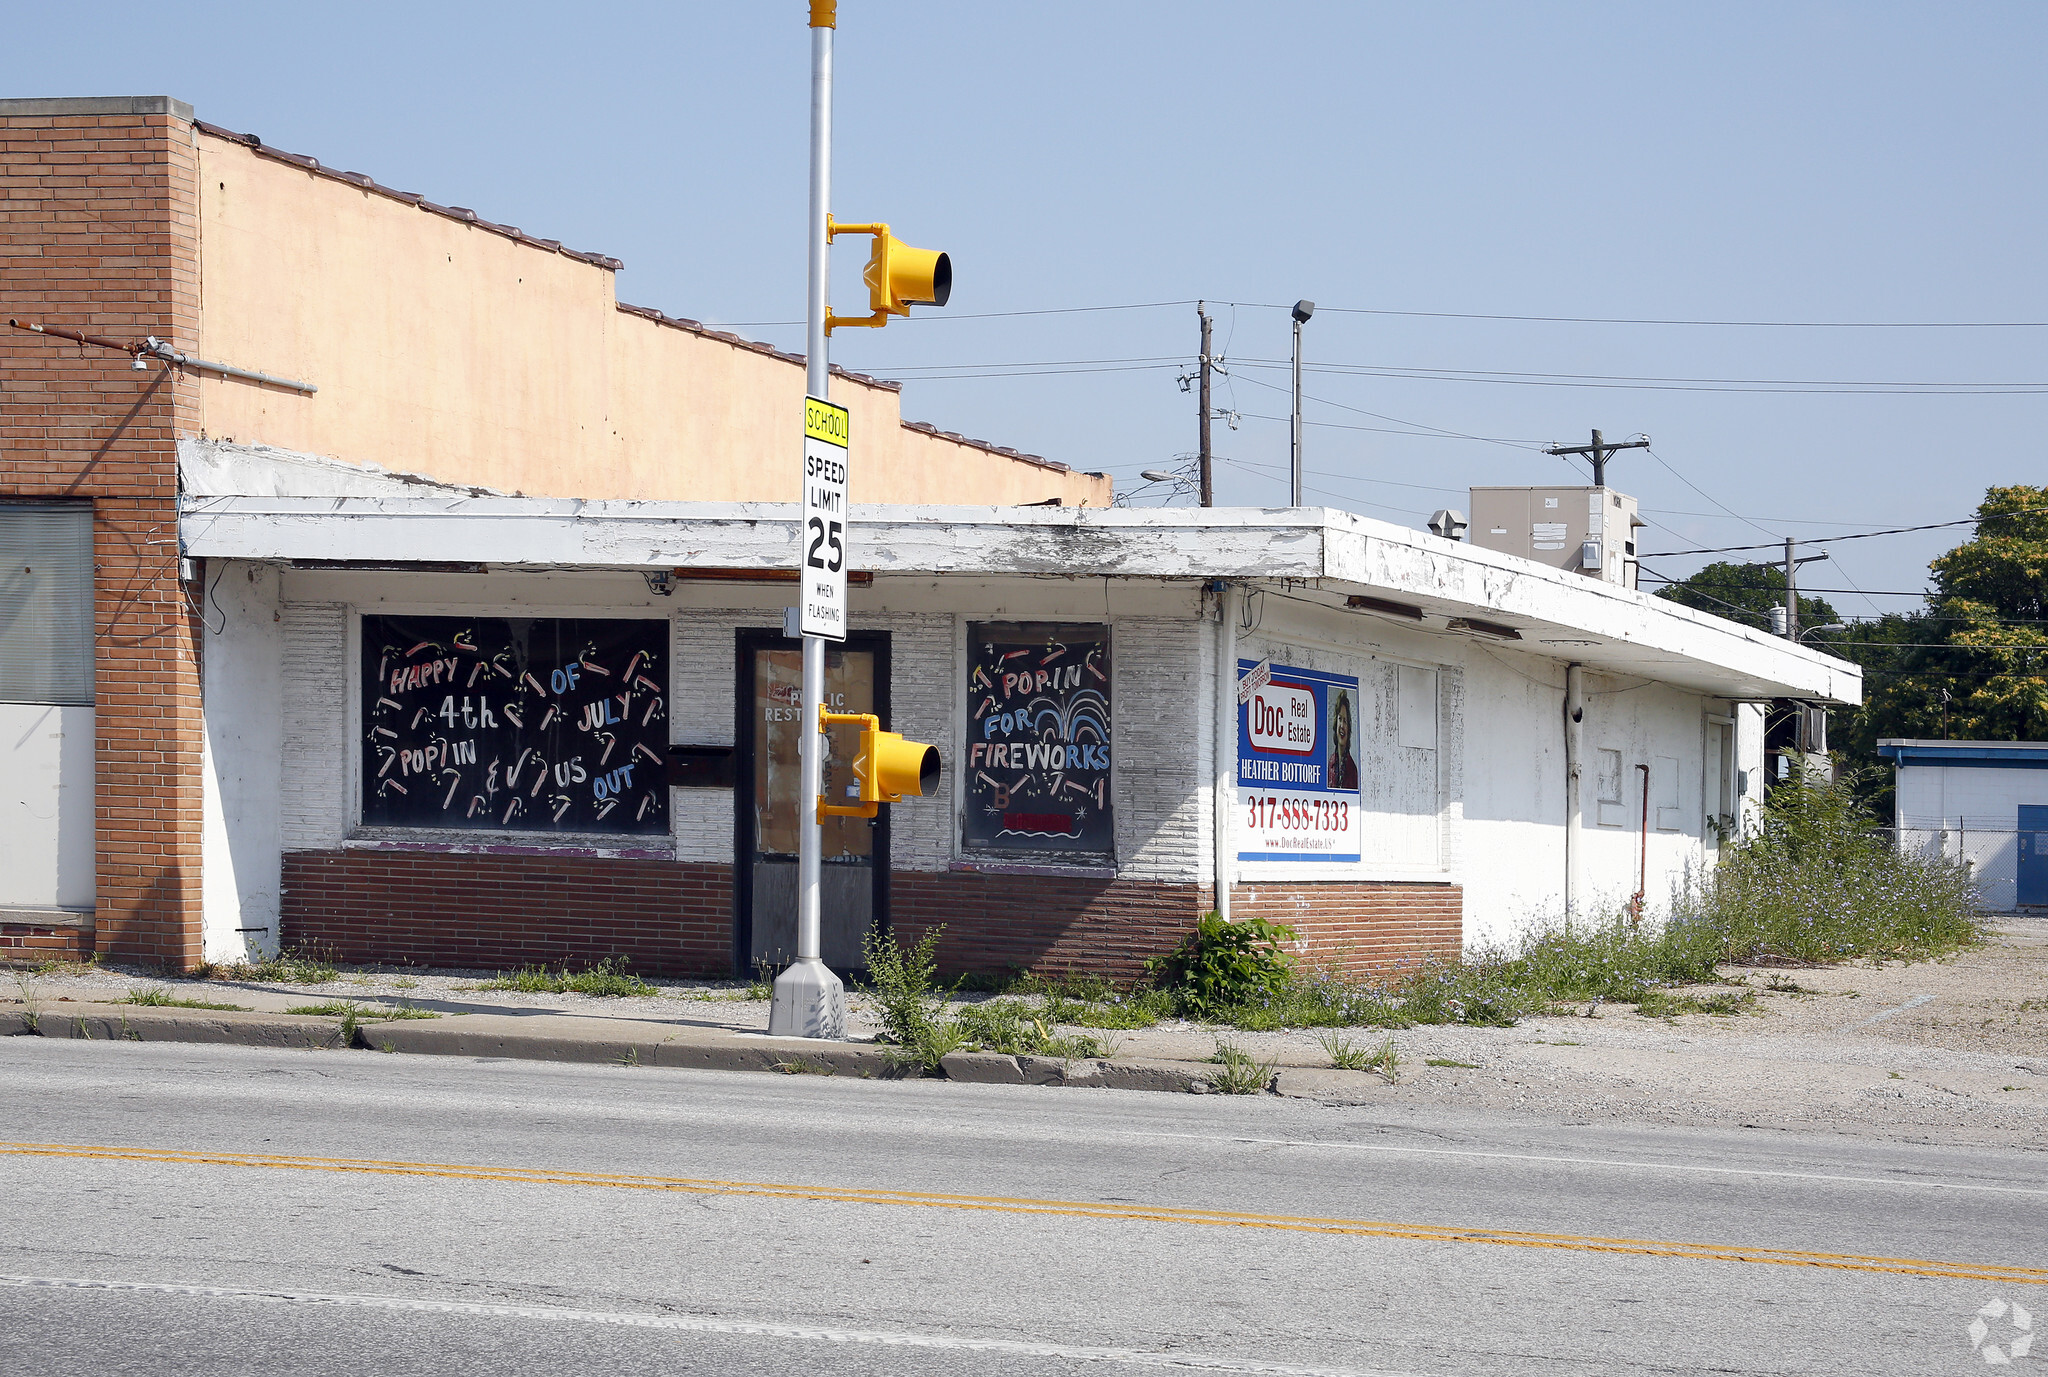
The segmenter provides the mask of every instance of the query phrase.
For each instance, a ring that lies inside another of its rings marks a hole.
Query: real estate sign
[[[1362,854],[1363,827],[1359,809],[1359,679],[1263,661],[1240,660],[1237,665],[1241,691],[1238,713],[1237,825],[1240,860],[1357,862]]]

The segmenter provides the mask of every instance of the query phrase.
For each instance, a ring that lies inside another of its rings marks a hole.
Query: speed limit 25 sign
[[[847,536],[849,413],[843,408],[818,398],[805,398],[805,434],[803,468],[803,523],[800,542],[800,630],[805,635],[843,641],[847,633]]]

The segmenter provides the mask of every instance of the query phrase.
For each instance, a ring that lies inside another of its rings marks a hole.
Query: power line
[[[1143,310],[1192,305],[1195,299],[1185,300],[1036,309],[994,312],[929,314],[906,317],[910,321],[942,321]],[[806,325],[804,320],[766,321],[704,322],[708,327],[717,329],[789,327]]]
[[[1398,424],[1434,432],[1440,435],[1520,449],[1541,449],[1538,442],[1527,443],[1472,435],[1399,418],[1304,393],[1304,400],[1311,401]],[[1247,376],[1241,379],[1269,390],[1291,395],[1291,390]]]
[[[1492,313],[1472,313],[1319,306],[1319,310],[1337,313],[1422,318],[1501,321],[1508,322],[1697,327],[1793,329],[2015,329],[2048,328],[2048,321],[1799,321],[1581,317]],[[1232,303],[1225,303],[1250,309],[1289,309],[1284,305],[1269,303]]]
[[[1305,371],[1342,376],[1519,386],[1778,395],[1944,396],[2027,396],[2048,393],[2048,382],[1892,382],[1841,380],[1667,378],[1658,376],[1549,374],[1491,370],[1470,370],[1321,362],[1303,365]],[[1238,367],[1271,369],[1287,366],[1271,360],[1238,359]]]
[[[1801,540],[1802,544],[1837,542],[1947,528],[2021,516],[2040,516],[2038,512],[1995,513],[1987,516],[1825,537],[1814,537]],[[1644,558],[1665,558],[1709,554],[1730,553],[1777,548],[1777,541],[1770,544],[1756,544],[1744,546],[1648,553]]]
[[[1770,531],[1755,521],[1734,511],[1694,483],[1651,448],[1645,447],[1645,453],[1697,494],[1732,517],[1768,535]]]

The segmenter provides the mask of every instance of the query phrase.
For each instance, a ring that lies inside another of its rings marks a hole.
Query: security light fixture
[[[1293,307],[1291,312],[1293,320],[1298,323],[1306,323],[1312,316],[1315,309],[1315,302],[1306,299],[1297,301]]]

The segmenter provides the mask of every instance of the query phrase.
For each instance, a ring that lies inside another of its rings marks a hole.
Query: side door
[[[784,965],[796,956],[797,869],[801,808],[801,643],[771,632],[742,632],[738,646],[739,761],[736,776],[737,883],[736,964],[744,971]],[[885,915],[888,865],[887,810],[878,819],[827,818],[822,828],[821,957],[839,973],[864,968],[863,937]],[[886,635],[853,636],[842,646],[827,646],[825,702],[831,711],[887,714],[888,645]],[[851,765],[857,751],[858,729],[836,725],[828,734],[823,787],[830,800],[858,797]]]

